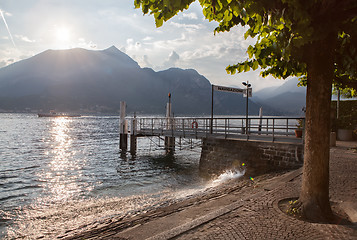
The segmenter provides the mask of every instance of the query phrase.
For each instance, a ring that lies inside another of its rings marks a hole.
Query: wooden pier
[[[298,120],[304,121],[304,118],[279,117],[249,118],[247,123],[246,118],[206,118],[166,117],[164,118],[133,118],[129,119],[131,127],[131,144],[136,145],[136,137],[150,137],[152,136],[165,137],[165,147],[174,151],[174,146],[175,138],[184,138],[195,139],[210,138],[236,140],[247,141],[276,142],[298,144],[303,144],[304,138],[296,138],[295,131]]]
[[[159,136],[172,137],[193,138],[197,139],[211,137],[209,138],[232,139],[254,141],[262,141],[292,143],[303,143],[303,138],[297,138],[295,135],[296,124],[298,120],[304,120],[304,118],[248,118],[248,127],[245,126],[246,118],[213,118],[213,125],[211,128],[211,118],[140,118],[135,121],[137,121],[137,136]]]

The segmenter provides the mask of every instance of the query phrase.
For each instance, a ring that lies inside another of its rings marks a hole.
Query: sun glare
[[[66,42],[70,40],[70,32],[68,28],[64,27],[61,27],[57,28],[55,33],[57,41],[62,42]]]

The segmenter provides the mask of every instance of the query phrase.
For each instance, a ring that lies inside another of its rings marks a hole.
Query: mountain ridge
[[[295,77],[285,81],[283,84],[278,87],[272,87],[266,88],[257,92],[253,98],[256,103],[259,103],[263,106],[267,106],[275,112],[280,115],[296,115],[298,116],[303,114],[302,110],[306,105],[306,87],[298,87],[299,80]]]
[[[173,111],[179,114],[210,114],[210,105],[211,85],[209,81],[195,70],[174,68],[156,72],[149,68],[141,68],[138,63],[115,47],[111,45],[108,49],[94,51],[78,48],[66,50],[48,50],[29,58],[0,69],[0,108],[4,111],[31,109],[33,111],[46,111],[53,109],[60,111],[101,112],[115,112],[119,109],[120,101],[127,101],[128,111],[143,113],[164,113],[168,92],[172,92]],[[217,94],[215,102],[217,114],[243,114],[246,110],[231,108],[238,102],[242,102],[242,107],[244,101],[242,96],[221,95]],[[250,111],[257,112],[258,106],[251,101]]]

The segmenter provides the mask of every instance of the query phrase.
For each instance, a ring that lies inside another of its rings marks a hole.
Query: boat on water
[[[48,113],[38,113],[38,117],[81,117],[81,115],[76,114],[72,114],[58,113],[52,110]]]

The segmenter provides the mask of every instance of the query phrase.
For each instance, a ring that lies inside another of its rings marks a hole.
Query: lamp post
[[[168,93],[169,103],[168,108],[168,112],[167,117],[171,117],[171,93]]]
[[[213,114],[214,99],[213,96],[214,98],[214,86],[212,83],[211,98],[211,112],[210,127],[210,134],[214,133],[213,132],[213,116],[214,112]]]
[[[251,86],[251,83],[250,85],[248,80],[247,82],[242,82],[243,85],[246,86],[246,98],[247,96],[246,101],[246,128],[245,133],[248,134],[248,96],[249,98],[248,90]]]

